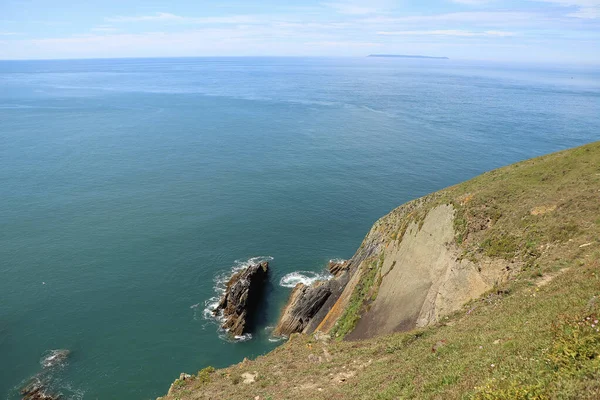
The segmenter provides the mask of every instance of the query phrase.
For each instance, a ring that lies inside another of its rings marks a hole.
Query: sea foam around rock
[[[280,282],[280,286],[285,287],[291,288],[295,287],[298,283],[302,283],[305,285],[310,285],[316,281],[323,280],[330,280],[333,276],[327,272],[323,272],[319,273],[310,271],[296,271],[291,273],[290,273],[281,278]]]

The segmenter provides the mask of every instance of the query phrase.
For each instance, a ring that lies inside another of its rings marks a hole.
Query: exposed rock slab
[[[288,335],[298,332],[303,332],[310,321],[323,305],[327,299],[331,294],[331,286],[326,282],[320,281],[308,286],[301,283],[297,284],[291,293],[290,298],[282,316],[274,331],[274,335]]]
[[[328,265],[328,269],[330,273],[336,277],[342,274],[343,272],[347,270],[349,265],[349,261],[347,260],[331,260]]]
[[[227,284],[225,292],[214,312],[215,316],[221,314],[224,319],[222,328],[228,331],[231,335],[238,336],[247,333],[251,330],[251,322],[264,289],[264,285],[268,274],[268,262],[262,262],[258,264],[252,265],[243,270],[238,272],[232,276]]]
[[[506,268],[507,260],[484,260],[477,265],[470,261],[460,258],[460,252],[454,241],[454,208],[450,205],[440,205],[430,211],[420,226],[414,222],[409,225],[401,243],[394,241],[383,249],[385,259],[381,272],[383,279],[376,299],[371,305],[368,311],[362,315],[355,328],[346,338],[351,339],[359,339],[426,326],[436,322],[442,317],[460,308],[465,302],[478,297],[496,284],[506,280],[510,268]]]
[[[289,335],[293,333],[312,333],[329,310],[336,299],[342,291],[347,281],[348,275],[345,271],[341,271],[336,278],[324,281],[317,281],[308,286],[300,283],[293,289],[288,302],[274,331],[274,335]]]

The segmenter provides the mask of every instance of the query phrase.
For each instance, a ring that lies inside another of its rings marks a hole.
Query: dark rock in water
[[[47,384],[41,380],[38,376],[32,378],[29,384],[23,388],[22,388],[20,392],[23,400],[57,400],[61,398],[60,394],[47,394]]]
[[[268,271],[268,262],[261,262],[261,263],[250,266],[232,276],[227,284],[226,290],[217,307],[213,312],[216,315],[221,314],[225,320],[221,327],[227,330],[231,335],[238,336],[249,332],[251,328],[251,322],[262,294]]]
[[[333,275],[337,277],[338,276],[343,272],[347,270],[349,265],[349,261],[347,260],[331,260],[328,265],[329,272]]]
[[[23,400],[59,400],[62,396],[60,393],[56,394],[56,388],[51,389],[52,375],[57,370],[53,367],[61,367],[65,365],[70,354],[70,350],[64,349],[58,349],[54,350],[50,350],[44,354],[40,362],[43,369],[40,373],[31,378],[27,384],[20,391]]]
[[[274,335],[290,335],[291,333],[302,332],[306,329],[310,321],[321,308],[332,293],[332,288],[329,281],[318,281],[309,286],[300,283],[296,285],[291,294],[287,305],[274,331]]]

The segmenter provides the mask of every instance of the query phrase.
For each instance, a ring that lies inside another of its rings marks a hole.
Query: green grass
[[[378,288],[381,283],[380,274],[381,268],[383,264],[383,253],[380,258],[364,264],[368,266],[361,273],[360,281],[357,285],[351,297],[348,305],[336,323],[331,332],[333,336],[340,339],[353,330],[363,311],[376,297]]]
[[[480,298],[470,302],[435,326],[356,342],[337,340],[323,341],[309,335],[293,335],[288,342],[266,355],[210,374],[208,383],[198,379],[182,381],[169,398],[194,399],[309,399],[531,399],[600,399],[600,327],[595,321],[600,317],[600,142],[539,158],[496,170],[401,207],[376,223],[373,236],[364,240],[360,248],[368,248],[373,240],[401,240],[409,221],[420,222],[429,209],[440,204],[453,204],[455,208],[455,239],[469,259],[476,262],[487,257],[503,259],[517,271],[511,279]],[[375,254],[370,267],[366,269],[334,331],[342,337],[351,330],[377,292],[380,282],[380,254]],[[257,372],[260,379],[252,384],[243,384],[239,377],[245,372]]]

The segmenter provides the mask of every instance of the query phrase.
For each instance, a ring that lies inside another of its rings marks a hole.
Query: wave
[[[306,285],[310,285],[315,282],[321,280],[328,280],[333,277],[331,274],[324,272],[319,273],[310,271],[297,271],[290,273],[281,278],[280,282],[280,286],[284,287],[293,288],[299,283]]]
[[[231,341],[231,336],[227,335],[227,331],[222,329],[221,324],[225,321],[222,313],[214,314],[221,298],[225,292],[227,283],[232,275],[252,265],[260,264],[262,262],[274,260],[272,256],[258,256],[243,260],[235,260],[233,265],[230,269],[219,274],[214,279],[214,285],[213,287],[215,295],[204,301],[204,307],[202,315],[204,319],[217,324],[220,333],[219,338],[227,341]],[[252,338],[252,334],[244,334],[246,335],[236,336],[233,339],[240,342],[246,341]],[[196,304],[192,308],[197,309]]]
[[[66,365],[67,361],[70,351],[66,349],[53,349],[55,350],[50,350],[45,353],[41,358],[40,363],[43,368],[62,367]]]

